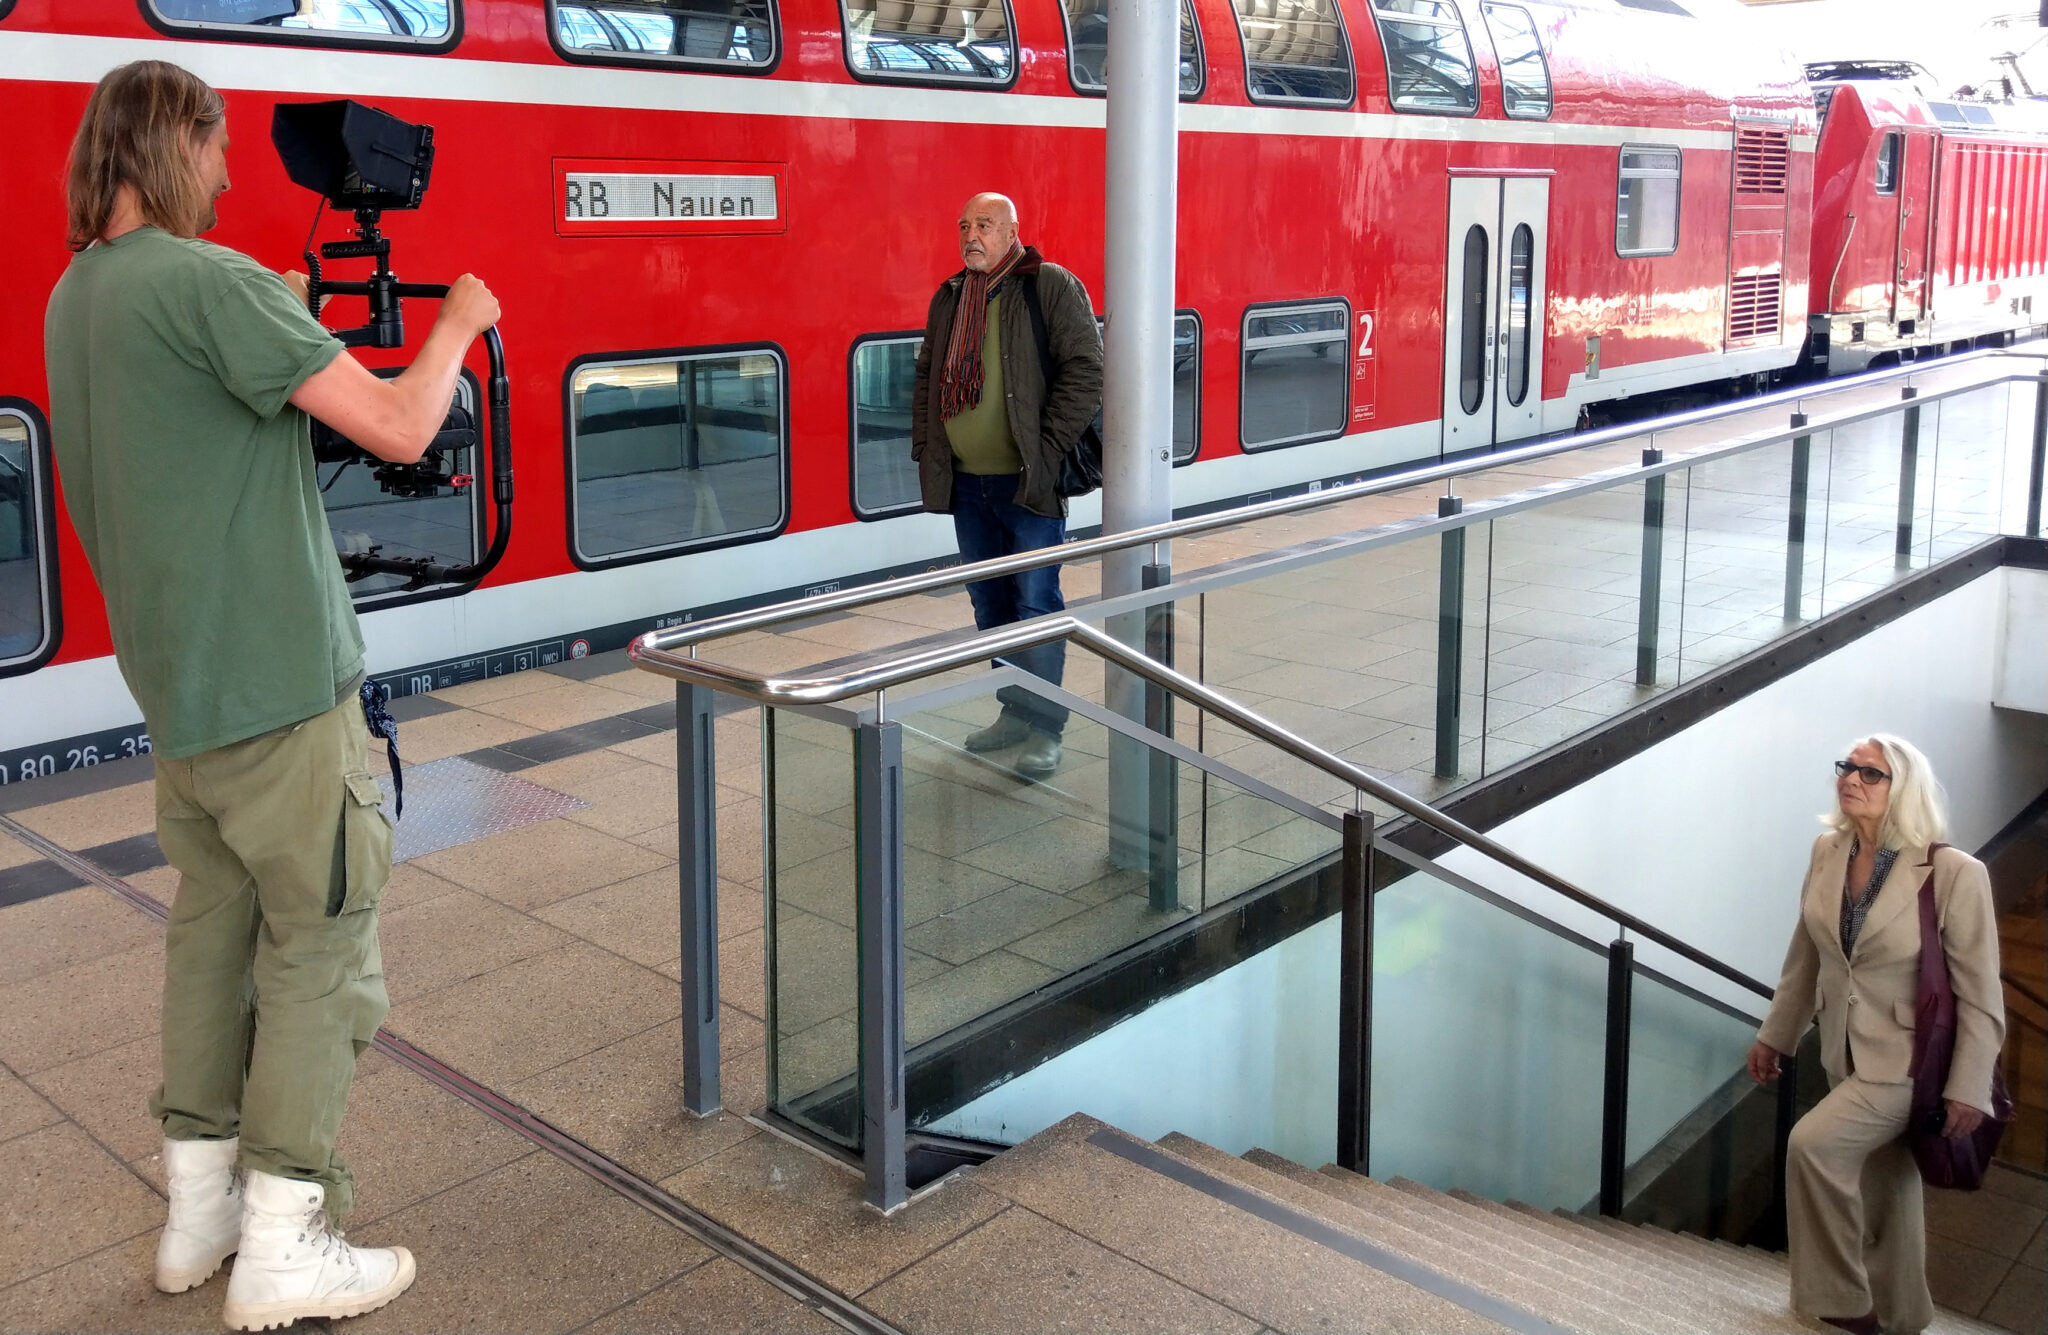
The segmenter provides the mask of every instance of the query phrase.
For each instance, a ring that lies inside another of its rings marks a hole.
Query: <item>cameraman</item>
[[[47,306],[46,349],[53,433],[66,504],[105,599],[117,660],[155,743],[157,838],[181,877],[166,936],[161,1085],[150,1105],[164,1128],[170,1216],[157,1250],[155,1285],[172,1293],[203,1283],[237,1249],[223,1317],[235,1329],[361,1314],[386,1304],[413,1281],[414,1261],[404,1249],[353,1248],[331,1230],[352,1205],[352,1177],[334,1149],[356,1061],[389,1010],[376,935],[376,904],[391,870],[392,832],[370,769],[360,703],[365,651],[316,486],[309,413],[387,461],[416,461],[444,418],[467,346],[500,316],[497,300],[469,275],[454,284],[417,362],[394,381],[372,376],[307,312],[303,289],[236,252],[195,239],[216,224],[215,200],[228,189],[226,108],[219,93],[178,66],[146,60],[113,70],[93,91],[72,149],[67,175],[68,243],[76,254]]]

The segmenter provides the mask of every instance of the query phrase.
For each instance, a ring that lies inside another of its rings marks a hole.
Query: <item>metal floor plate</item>
[[[406,812],[396,823],[394,862],[400,862],[587,808],[586,801],[477,764],[458,756],[406,768]],[[394,789],[388,776],[378,779],[390,811]]]

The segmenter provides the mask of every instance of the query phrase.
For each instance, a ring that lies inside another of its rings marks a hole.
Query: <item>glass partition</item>
[[[769,710],[766,715],[765,780],[766,988],[769,1032],[768,1097],[769,1107],[845,1147],[859,1142],[859,1008],[853,734],[850,728],[786,710]]]

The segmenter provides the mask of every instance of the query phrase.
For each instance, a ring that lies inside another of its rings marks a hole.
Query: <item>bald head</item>
[[[959,236],[962,259],[967,268],[981,273],[997,267],[1019,238],[1019,224],[1016,206],[1007,196],[993,192],[983,192],[972,197],[963,208],[959,220]]]

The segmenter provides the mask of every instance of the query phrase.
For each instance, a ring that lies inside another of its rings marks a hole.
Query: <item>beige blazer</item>
[[[1921,937],[1917,899],[1930,867],[1927,845],[1903,848],[1872,903],[1851,956],[1841,949],[1840,914],[1851,836],[1830,831],[1815,842],[1803,891],[1801,913],[1760,1039],[1783,1054],[1794,1051],[1807,1026],[1818,1018],[1823,1063],[1832,1084],[1852,1073],[1879,1084],[1910,1082]],[[1933,857],[1936,910],[1956,1001],[1957,1035],[1945,1097],[1989,1112],[1992,1070],[2002,1044],[2004,1024],[1995,915],[1986,868],[1974,857],[1946,847]]]

